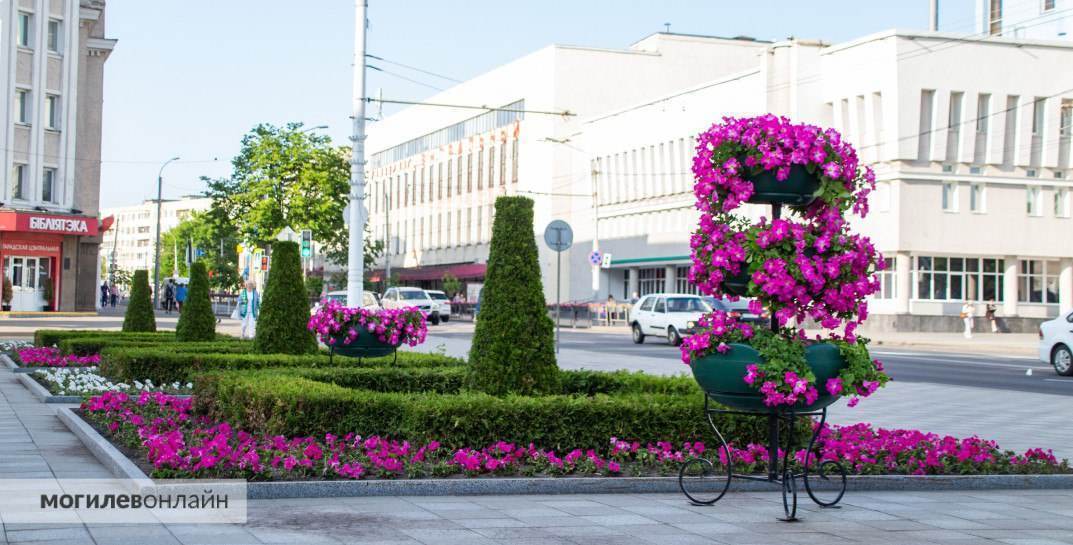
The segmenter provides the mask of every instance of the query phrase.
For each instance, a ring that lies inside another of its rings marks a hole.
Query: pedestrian
[[[972,339],[972,334],[974,309],[974,305],[970,302],[966,300],[961,309],[960,317],[964,323],[964,337],[967,339]]]
[[[164,296],[164,309],[167,314],[170,314],[171,312],[174,300],[174,286],[173,282],[170,278],[165,285]]]
[[[615,308],[616,301],[613,295],[609,293],[607,300],[605,312],[606,316],[606,323],[608,326],[612,325],[612,314]]]
[[[256,333],[256,323],[259,313],[260,298],[256,288],[256,284],[252,281],[248,281],[244,289],[240,292],[237,305],[235,310],[232,314],[232,318],[241,319],[241,331],[240,336],[244,339],[250,339],[254,337]]]
[[[110,305],[113,309],[116,307],[119,295],[119,291],[117,285],[113,283],[110,288],[109,292],[110,300]]]
[[[990,323],[992,333],[998,333],[999,329],[996,316],[997,306],[994,300],[990,299],[987,303],[985,309],[985,316]]]
[[[181,314],[183,304],[185,301],[187,294],[187,285],[184,283],[179,283],[176,289],[176,299],[178,310]]]
[[[101,308],[107,307],[108,295],[108,286],[107,281],[103,281],[100,287],[100,304]]]

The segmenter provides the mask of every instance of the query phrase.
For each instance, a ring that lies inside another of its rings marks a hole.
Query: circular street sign
[[[561,252],[570,248],[572,244],[573,233],[569,224],[562,220],[553,220],[546,228],[544,235],[545,241],[549,248],[557,252]]]
[[[594,250],[589,254],[589,258],[590,264],[594,266],[599,266],[602,262],[603,258],[599,250]]]

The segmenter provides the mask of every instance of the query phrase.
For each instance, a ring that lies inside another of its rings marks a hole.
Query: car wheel
[[[1051,359],[1051,363],[1058,375],[1065,376],[1073,376],[1073,353],[1070,348],[1064,345],[1058,345],[1052,352]]]
[[[677,330],[672,326],[668,328],[667,335],[667,340],[670,345],[675,346],[680,346],[682,342],[682,339]]]
[[[440,319],[445,323],[449,322],[449,316],[444,316]]]
[[[429,323],[432,325],[438,325],[440,322],[440,318],[438,314],[432,314],[429,319]]]
[[[644,342],[645,336],[642,331],[640,325],[635,322],[632,326],[632,339],[635,344],[641,344]]]

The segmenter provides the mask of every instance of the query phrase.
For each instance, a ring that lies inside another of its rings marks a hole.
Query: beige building
[[[114,266],[119,269],[129,271],[143,269],[152,272],[154,265],[157,213],[156,199],[151,199],[137,205],[102,209],[101,218],[112,218],[113,223],[101,242],[101,259],[111,268],[114,259]],[[209,210],[213,200],[203,197],[187,196],[179,199],[162,201],[160,209],[160,231],[163,235],[194,213]],[[162,278],[170,275],[172,271],[161,271]],[[162,252],[176,251],[172,248],[162,248]]]
[[[98,250],[100,241],[99,198],[104,63],[115,45],[115,40],[104,38],[105,1],[99,0],[0,0],[0,89],[6,98],[0,135],[0,169],[6,182],[0,188],[0,266],[13,288],[11,310],[93,310],[96,302]]]

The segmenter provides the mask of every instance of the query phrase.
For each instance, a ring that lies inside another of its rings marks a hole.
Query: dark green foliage
[[[130,298],[123,322],[122,331],[127,332],[156,332],[156,325],[153,307],[151,302],[147,271],[139,270],[134,272]]]
[[[493,395],[516,394],[531,394],[558,391],[558,369],[553,348],[553,324],[547,316],[533,225],[533,201],[523,197],[498,197],[495,204],[495,216],[482,303],[469,355],[471,370],[469,382],[473,388]]]
[[[108,348],[119,347],[129,348],[146,347],[160,347],[165,344],[168,351],[186,353],[202,351],[206,353],[248,353],[252,351],[252,341],[248,341],[228,338],[204,342],[188,343],[176,343],[174,336],[163,339],[86,336],[64,338],[57,345],[63,354],[90,355],[100,353]]]
[[[228,353],[214,353],[196,347],[190,352],[181,351],[183,343],[177,343],[173,346],[151,347],[114,347],[103,351],[100,372],[114,381],[152,380],[156,385],[178,381],[186,382],[194,372],[216,370],[259,369],[277,367],[309,368],[328,367],[332,364],[327,354],[290,355],[286,354]],[[396,367],[424,367],[464,365],[462,360],[445,356],[410,352],[399,352]],[[366,359],[359,363],[357,359],[336,357],[334,361],[335,366],[358,367],[381,367],[392,365],[392,357]]]
[[[289,241],[278,241],[273,244],[270,269],[257,323],[254,345],[255,352],[266,354],[306,354],[316,350],[316,342],[312,333],[307,328],[309,317],[309,304],[302,277],[298,243]]]
[[[59,346],[62,340],[86,337],[92,337],[129,340],[141,340],[161,342],[174,341],[174,332],[170,331],[148,332],[137,332],[129,333],[120,331],[98,330],[51,329],[41,329],[34,332],[34,345],[39,346]]]
[[[210,298],[207,272],[204,263],[197,261],[190,265],[190,281],[177,325],[176,330],[176,340],[183,342],[198,342],[214,340],[216,319]]]

